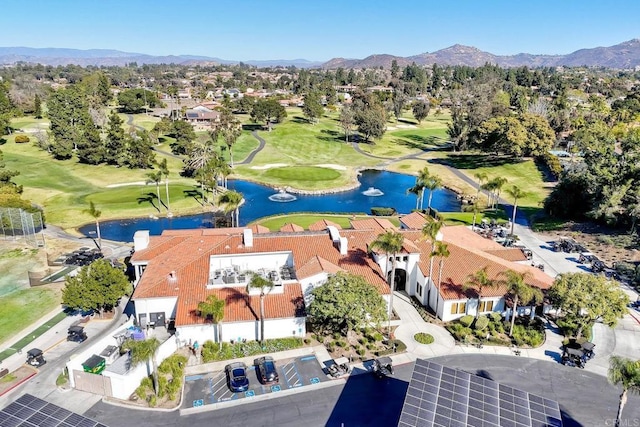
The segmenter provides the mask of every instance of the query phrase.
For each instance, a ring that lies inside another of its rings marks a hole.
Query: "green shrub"
[[[17,135],[16,134],[15,141],[17,143],[27,143],[31,140],[30,139],[27,135],[21,134]]]
[[[151,395],[148,400],[149,406],[151,407],[155,407],[157,404],[157,397],[155,395]]]
[[[499,323],[502,321],[502,316],[500,313],[496,312],[491,312],[489,315],[490,318],[492,322]]]
[[[373,216],[391,216],[396,214],[396,209],[391,207],[371,207],[371,212]]]
[[[358,355],[363,356],[366,352],[365,348],[359,347],[358,348],[356,351]]]
[[[425,333],[418,333],[414,335],[414,339],[419,343],[428,345],[434,342],[434,338],[432,335]]]
[[[311,343],[311,339],[307,338],[303,338],[305,339],[303,341],[305,345],[309,345]]]
[[[516,345],[521,346],[525,345],[532,347],[539,347],[544,341],[544,332],[532,327],[527,328],[525,325],[515,324],[513,331],[513,336],[512,338]]]
[[[478,317],[475,322],[474,327],[477,331],[482,331],[488,327],[489,323],[490,322],[488,317],[483,315],[479,317]]]
[[[383,340],[383,335],[381,333],[377,332],[375,332],[373,336],[373,340],[376,342],[379,342]]]
[[[459,323],[463,325],[465,327],[470,327],[474,320],[474,317],[470,315],[465,315],[459,319]]]

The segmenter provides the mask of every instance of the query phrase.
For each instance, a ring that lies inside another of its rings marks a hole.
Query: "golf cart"
[[[31,366],[38,367],[43,366],[46,362],[46,360],[44,359],[42,350],[41,350],[37,348],[33,348],[27,351],[27,359],[26,363]]]
[[[69,327],[68,332],[67,341],[77,342],[79,343],[84,342],[87,338],[87,336],[82,326],[73,326]]]
[[[583,264],[588,264],[592,263],[595,259],[597,259],[593,253],[589,252],[581,252],[579,256],[579,262]]]
[[[586,359],[582,348],[573,348],[565,346],[562,355],[561,362],[563,365],[575,367],[584,368],[586,364]]]
[[[582,348],[585,361],[588,360],[592,359],[595,355],[594,350],[595,344],[587,341],[582,344]]]
[[[393,375],[392,359],[389,357],[379,357],[381,358],[374,359],[372,369],[374,374],[376,378],[381,379]]]

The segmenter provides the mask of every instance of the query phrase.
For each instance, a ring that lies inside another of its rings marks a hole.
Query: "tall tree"
[[[167,207],[167,212],[170,213],[171,211],[170,207],[169,192],[169,173],[170,173],[167,162],[167,158],[163,158],[161,162],[156,163],[160,172],[162,176],[164,176]]]
[[[432,278],[433,270],[434,256],[432,255],[436,249],[436,245],[439,239],[439,234],[441,229],[444,225],[444,222],[439,218],[435,218],[435,219],[427,221],[424,225],[422,229],[422,234],[425,238],[429,239],[431,243],[431,247],[429,269],[429,280],[434,284],[433,276]]]
[[[619,399],[619,404],[616,418],[615,427],[622,427],[622,414],[624,406],[626,405],[629,393],[640,394],[640,361],[625,358],[614,355],[610,357],[610,365],[608,371],[608,379],[613,385],[622,387],[622,392]]]
[[[428,182],[431,177],[428,167],[425,166],[418,174],[416,182],[416,187],[420,188],[420,209],[423,209],[424,192],[425,192],[427,182]]]
[[[431,254],[431,258],[435,257],[439,257],[439,264],[438,279],[436,289],[436,299],[435,312],[437,317],[438,311],[439,299],[442,279],[442,275],[444,263],[444,260],[450,256],[450,252],[446,243],[440,241],[436,241],[435,250]]]
[[[425,188],[429,190],[428,204],[428,208],[430,211],[431,207],[431,204],[433,193],[436,190],[442,187],[442,181],[439,177],[431,175],[427,181],[425,183]]]
[[[82,163],[94,165],[102,163],[104,160],[104,144],[100,136],[99,130],[96,127],[90,118],[86,118],[79,127],[79,139],[76,143],[78,160]]]
[[[137,168],[142,169],[148,169],[152,167],[155,160],[155,154],[153,151],[153,145],[148,132],[145,130],[138,130],[132,135],[128,135],[126,140],[128,149],[127,154],[126,163],[128,167],[133,169]]]
[[[93,310],[99,312],[101,318],[105,310],[110,310],[117,306],[119,300],[131,291],[131,286],[123,271],[112,266],[110,261],[103,259],[99,259],[80,269],[76,276],[66,276],[65,283],[62,293],[62,304],[69,308],[87,311]]]
[[[227,214],[231,213],[231,226],[239,227],[239,209],[241,204],[244,199],[241,193],[231,190],[227,190],[219,196],[218,202],[222,205],[225,212]]]
[[[272,281],[265,278],[258,274],[253,274],[251,279],[247,286],[247,291],[249,294],[252,289],[258,289],[260,292],[260,337],[259,341],[262,342],[264,341],[264,316],[265,318],[264,309],[264,300],[266,295],[273,289],[274,285]]]
[[[610,280],[603,276],[589,273],[563,273],[556,277],[552,286],[549,291],[548,296],[553,306],[560,310],[560,314],[567,325],[572,325],[576,338],[580,338],[584,329],[590,326],[597,320],[610,327],[614,327],[617,323],[627,312],[627,306],[630,298],[621,290],[617,281]]]
[[[162,173],[161,171],[158,171],[154,172],[150,172],[146,174],[147,178],[147,179],[144,184],[155,184],[156,188],[156,194],[158,201],[158,209],[160,212],[160,207],[163,203],[160,197],[160,192],[159,187],[162,180]]]
[[[131,364],[135,366],[146,362],[148,374],[152,375],[155,395],[158,395],[159,391],[159,383],[156,356],[157,351],[160,346],[158,339],[154,337],[142,341],[138,341],[131,339],[125,341],[122,345],[122,349],[130,351]]]
[[[369,141],[372,139],[378,139],[382,137],[386,131],[386,123],[387,119],[385,109],[380,105],[364,105],[361,109],[356,110],[355,121],[358,127],[358,131],[363,135],[365,140]]]
[[[39,95],[37,94],[36,93],[34,100],[34,115],[36,119],[41,119],[42,117],[42,103]]]
[[[429,103],[422,101],[418,101],[413,104],[412,111],[414,117],[419,123],[427,117],[429,113],[430,109]]]
[[[388,333],[391,334],[390,324],[393,308],[393,298],[395,290],[395,279],[396,259],[397,255],[402,249],[404,237],[401,233],[390,230],[382,234],[378,235],[376,239],[369,245],[373,249],[380,249],[385,255],[386,274],[385,277],[389,282],[390,290],[390,298],[388,316]],[[390,255],[392,259],[390,267],[389,263],[389,259]],[[389,272],[389,267],[391,268]]]
[[[350,331],[364,327],[371,324],[379,325],[386,318],[387,308],[385,301],[375,287],[362,277],[342,272],[330,276],[325,283],[313,289],[311,293],[311,302],[308,308],[308,314],[315,329],[321,332],[338,333],[348,336]]]
[[[514,185],[512,188],[506,190],[509,195],[514,199],[513,208],[512,220],[511,227],[511,235],[515,234],[514,233],[514,227],[516,216],[517,208],[517,204],[518,200],[528,195],[528,193],[522,190],[518,187]]]
[[[320,93],[313,91],[305,95],[303,109],[302,107],[303,114],[311,124],[317,123],[319,119],[322,115],[324,111],[320,98]]]
[[[192,147],[193,143],[197,136],[196,135],[192,125],[185,121],[177,120],[173,122],[168,135],[174,137],[176,141],[171,143],[171,149],[174,154],[183,155],[189,153]]]
[[[217,332],[217,340],[219,343],[219,349],[222,350],[222,323],[224,316],[225,300],[220,299],[213,295],[209,295],[206,299],[206,301],[202,301],[198,303],[198,310],[201,316],[208,320],[210,319],[216,326]]]
[[[116,112],[115,110],[112,110],[108,118],[107,133],[105,143],[105,160],[108,164],[115,165],[124,165],[126,158],[126,138],[124,130],[122,126],[124,122]]]
[[[355,115],[353,110],[351,106],[347,105],[343,105],[340,114],[339,120],[343,131],[345,135],[345,142],[349,142],[349,138],[353,130],[355,123]]]
[[[89,214],[95,220],[97,237],[98,239],[98,247],[101,251],[102,248],[101,235],[99,220],[99,219],[102,213],[101,211],[97,209],[93,201],[89,201],[89,208],[85,210],[84,211],[84,212]]]
[[[513,330],[519,302],[528,303],[533,302],[537,304],[542,301],[543,297],[541,290],[526,283],[526,281],[529,277],[529,272],[518,272],[510,269],[500,273],[505,279],[500,282],[506,287],[508,293],[510,293],[513,297],[513,304],[509,336],[513,336]]]
[[[251,119],[255,122],[265,122],[265,125],[270,132],[272,123],[273,122],[280,123],[287,115],[285,108],[275,99],[261,99],[255,103],[251,112]]]
[[[221,114],[220,125],[220,132],[225,141],[225,143],[229,151],[230,163],[230,167],[233,168],[234,164],[232,146],[236,143],[242,132],[242,123],[232,114],[230,110],[226,110]]]
[[[479,199],[479,194],[482,187],[488,180],[488,175],[484,172],[478,172],[474,174],[474,176],[478,181],[479,183],[477,189],[476,197],[476,201],[480,200]]]
[[[477,296],[476,319],[480,316],[480,305],[484,290],[488,288],[495,288],[500,285],[499,281],[491,279],[488,274],[488,266],[483,267],[483,268],[468,276],[462,287],[464,291],[470,290],[470,289],[476,292]]]

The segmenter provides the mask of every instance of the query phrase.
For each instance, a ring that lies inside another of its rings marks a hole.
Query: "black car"
[[[84,328],[80,326],[71,326],[68,330],[67,342],[68,341],[77,342],[79,343],[84,342],[87,338],[87,336],[85,332],[84,333]]]
[[[249,380],[246,374],[247,367],[244,363],[240,362],[235,362],[225,366],[225,371],[227,378],[227,382],[229,389],[233,392],[243,392],[248,390]]]
[[[264,384],[268,384],[277,383],[279,379],[274,359],[269,356],[265,356],[254,360],[254,364],[256,367],[256,371],[260,382]]]

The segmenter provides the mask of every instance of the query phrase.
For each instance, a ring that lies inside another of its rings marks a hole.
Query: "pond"
[[[240,180],[229,180],[228,187],[243,194],[246,203],[240,209],[240,224],[244,225],[263,217],[279,214],[303,212],[354,213],[371,214],[371,207],[394,207],[398,213],[406,214],[416,207],[416,195],[407,194],[407,189],[415,184],[415,176],[376,170],[366,170],[359,176],[360,186],[350,191],[321,195],[310,195],[294,194],[296,200],[288,201],[278,201],[288,196],[267,186]],[[106,221],[100,223],[102,238],[110,240],[129,242],[133,240],[133,234],[138,230],[149,230],[151,235],[160,235],[164,229],[184,229],[212,227],[212,213],[197,214],[170,218],[139,218],[122,220]],[[460,210],[460,204],[454,192],[442,189],[434,192],[431,206],[439,211],[448,212]],[[89,224],[80,228],[80,232],[86,235],[95,231],[95,225]],[[428,190],[425,194],[424,208],[427,204]]]

